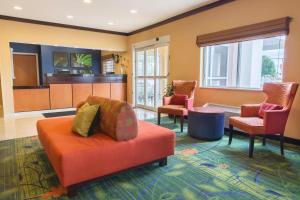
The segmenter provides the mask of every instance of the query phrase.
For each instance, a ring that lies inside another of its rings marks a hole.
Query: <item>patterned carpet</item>
[[[205,142],[187,137],[185,126],[184,133],[177,133],[176,155],[169,158],[167,167],[160,167],[156,164],[125,172],[121,174],[84,187],[74,199],[107,199],[111,200],[120,199],[181,200],[208,199],[212,200],[223,199],[300,199],[300,146],[286,145],[285,157],[280,156],[278,144],[267,141],[267,146],[262,146],[261,141],[256,141],[253,160],[248,158],[248,142],[247,138],[235,136],[231,146],[226,145],[229,139],[225,136],[222,140],[213,142]],[[36,136],[0,142],[0,199],[39,199],[43,198],[68,199],[65,195],[61,195],[63,190],[59,185],[58,180]],[[180,127],[167,118],[163,118],[162,123],[165,127],[178,131]]]

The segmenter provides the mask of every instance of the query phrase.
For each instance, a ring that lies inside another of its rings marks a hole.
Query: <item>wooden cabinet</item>
[[[13,91],[14,99],[14,108],[15,112],[21,112],[39,110],[46,110],[50,109],[49,92],[49,88],[43,88],[39,89],[16,89]]]
[[[119,100],[124,101],[128,100],[127,99],[127,86],[126,88],[127,84],[125,83],[111,83],[111,99]]]
[[[98,96],[106,98],[110,98],[111,96],[111,94],[110,83],[94,83],[93,86],[93,96]]]
[[[50,84],[50,95],[51,109],[67,108],[71,108],[72,106],[72,84]]]
[[[75,83],[71,84],[65,83],[59,84],[50,84],[50,88],[23,88],[14,89],[14,104],[15,112],[22,112],[38,110],[59,109],[70,108],[75,107],[82,101],[86,100],[89,95],[99,96],[101,97],[124,101],[128,100],[127,99],[127,83]]]
[[[75,107],[82,101],[86,100],[89,95],[92,95],[93,91],[92,88],[92,84],[90,83],[84,83],[80,84],[73,84],[72,88],[73,94],[73,107]]]

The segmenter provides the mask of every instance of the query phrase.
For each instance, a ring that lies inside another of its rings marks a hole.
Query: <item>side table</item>
[[[218,140],[222,138],[224,134],[224,111],[221,109],[205,107],[194,107],[194,108],[188,111],[188,134],[192,137],[199,139],[208,140]]]

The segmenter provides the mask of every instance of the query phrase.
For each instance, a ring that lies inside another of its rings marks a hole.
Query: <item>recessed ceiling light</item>
[[[135,14],[137,13],[137,10],[133,9],[132,10],[131,8],[130,13]]]
[[[65,16],[69,19],[73,19],[75,17],[71,15],[69,15]]]
[[[13,8],[16,10],[23,10],[23,8],[19,6],[14,6]]]
[[[92,3],[92,0],[83,0],[84,3],[88,4]]]
[[[110,25],[114,25],[114,23],[113,22],[109,22],[106,24]]]

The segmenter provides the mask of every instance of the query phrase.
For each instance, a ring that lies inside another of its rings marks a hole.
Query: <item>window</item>
[[[114,73],[115,69],[115,63],[113,58],[111,58],[103,60],[103,73]]]
[[[167,85],[168,72],[169,62],[169,48],[168,44],[161,44],[159,45],[148,46],[143,48],[135,49],[135,98],[136,106],[139,107],[154,110],[158,107],[162,105],[162,101],[164,90]]]
[[[264,82],[282,82],[282,76],[284,57],[285,36],[274,37],[226,44],[208,46],[204,47],[203,56],[204,56],[203,63],[203,73],[202,86],[206,87],[237,88],[256,89],[261,88]]]

